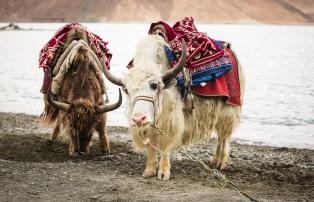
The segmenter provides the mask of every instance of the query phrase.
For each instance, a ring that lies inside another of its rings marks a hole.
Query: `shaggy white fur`
[[[241,110],[241,106],[234,106],[226,104],[223,97],[211,97],[211,98],[194,95],[195,108],[194,114],[185,110],[183,102],[177,86],[173,86],[169,88],[165,89],[162,80],[162,73],[171,68],[163,47],[168,45],[163,38],[157,35],[150,35],[139,43],[134,59],[134,66],[123,79],[125,87],[128,92],[130,131],[132,135],[135,148],[138,150],[146,150],[148,158],[146,168],[142,176],[149,177],[155,175],[157,163],[156,158],[156,151],[149,145],[145,144],[141,135],[143,134],[163,153],[159,165],[158,178],[165,180],[169,179],[170,173],[170,161],[167,155],[172,150],[176,148],[178,144],[183,146],[189,144],[209,138],[212,132],[216,131],[218,135],[218,143],[213,161],[218,168],[224,168],[228,162],[229,150],[229,144],[232,133],[239,122]],[[159,128],[168,135],[162,136],[152,127],[147,127],[140,129],[132,124],[132,117],[135,112],[145,114],[150,122],[155,124]],[[136,96],[148,96],[153,97],[158,104],[154,106],[148,102],[133,103]],[[239,73],[241,89],[241,100],[243,100],[243,95],[244,79],[240,63],[239,65]],[[160,93],[150,90],[149,81],[154,80],[159,83],[159,87]],[[148,111],[156,111],[156,114],[149,114]],[[154,110],[146,110],[153,107],[157,108]]]

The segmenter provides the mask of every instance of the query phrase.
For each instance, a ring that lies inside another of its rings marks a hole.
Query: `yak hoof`
[[[142,175],[142,177],[147,178],[153,177],[156,176],[156,170],[155,169],[153,170],[149,169],[145,169]]]
[[[53,140],[49,139],[46,141],[48,147],[49,146],[53,146],[53,142],[54,144]]]
[[[169,180],[170,176],[170,171],[169,170],[163,171],[164,170],[160,170],[159,169],[157,178],[160,180],[166,180],[164,181]]]
[[[213,163],[215,167],[219,170],[222,170],[226,168],[228,163],[227,161],[213,160]]]
[[[71,152],[68,154],[72,157],[78,157],[79,155],[79,153],[77,152]]]
[[[47,140],[47,146],[52,147],[52,152],[55,152],[55,140]]]
[[[227,163],[223,162],[216,164],[216,168],[219,170],[223,170],[227,167]]]
[[[99,155],[100,156],[109,156],[111,154],[110,151],[111,150],[100,150]]]
[[[89,154],[86,152],[80,152],[79,155],[86,156]]]

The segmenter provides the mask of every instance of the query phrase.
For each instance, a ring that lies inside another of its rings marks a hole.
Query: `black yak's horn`
[[[97,112],[99,113],[103,113],[107,112],[112,111],[120,107],[122,103],[122,94],[120,88],[119,91],[119,99],[116,103],[110,104],[106,104],[99,106]]]

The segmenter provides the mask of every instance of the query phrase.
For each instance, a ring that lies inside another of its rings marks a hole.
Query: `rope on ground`
[[[209,175],[211,175],[215,177],[218,181],[219,185],[223,186],[224,188],[227,184],[228,185],[236,191],[237,191],[242,198],[245,197],[244,199],[249,199],[249,200],[254,202],[258,202],[258,200],[250,196],[250,195],[243,191],[231,181],[226,178],[220,171],[216,169],[212,169],[208,166],[206,165],[204,161],[203,161],[199,158],[186,150],[183,146],[177,143],[172,141],[172,139],[168,137],[168,135],[161,130],[161,129],[154,125],[151,126],[156,129],[160,134],[166,137],[175,144],[181,149],[182,149],[186,156],[191,160],[199,163],[203,166],[205,170],[209,172]],[[162,153],[163,154],[165,152],[160,151],[156,146],[151,143],[149,139],[144,137],[140,129],[140,135],[143,139],[144,144],[148,144],[158,152]]]

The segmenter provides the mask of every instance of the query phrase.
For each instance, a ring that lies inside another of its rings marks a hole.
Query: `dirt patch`
[[[97,156],[97,140],[95,140],[91,155],[74,158],[69,157],[67,153],[67,145],[63,143],[57,143],[54,151],[49,141],[51,133],[51,129],[43,129],[37,125],[36,117],[22,114],[16,114],[0,113],[0,201],[7,201],[89,201],[189,201],[193,200],[206,201],[240,201],[244,200],[235,191],[229,188],[220,188],[216,185],[216,181],[206,174],[200,165],[185,158],[184,154],[179,151],[172,154],[172,174],[169,182],[159,181],[155,178],[145,179],[141,177],[146,158],[143,154],[135,153],[132,148],[130,139],[123,127],[108,127],[111,144],[111,156]],[[311,201],[314,197],[314,151],[289,148],[280,148],[246,145],[232,143],[231,164],[223,173],[238,186],[258,200],[265,201]],[[199,157],[209,165],[213,155],[214,143],[207,145],[202,144],[193,146],[190,151]]]

